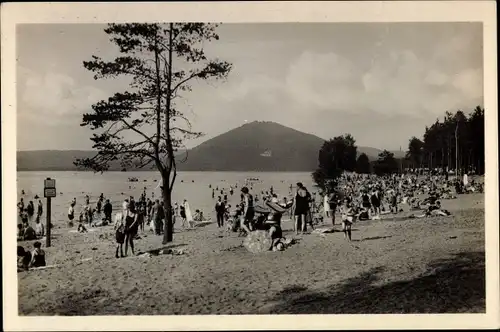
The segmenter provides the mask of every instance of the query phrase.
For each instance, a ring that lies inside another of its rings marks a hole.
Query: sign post
[[[44,182],[44,198],[45,196],[47,200],[46,225],[46,247],[50,247],[51,245],[51,199],[52,197],[56,197],[56,188],[55,179],[47,178]]]

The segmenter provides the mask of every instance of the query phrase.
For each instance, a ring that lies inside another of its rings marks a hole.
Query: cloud
[[[473,99],[481,98],[483,95],[483,74],[482,69],[478,68],[476,69],[468,69],[461,72],[457,74],[454,78],[452,83],[454,87],[463,93],[466,98]]]
[[[70,76],[54,72],[37,73],[24,67],[19,70],[18,93],[19,98],[18,103],[19,115],[34,119],[35,117],[38,121],[51,122],[63,121],[65,117],[69,117],[77,115],[81,116],[83,112],[90,110],[92,104],[108,96],[103,90],[93,87],[85,85],[81,85]]]
[[[465,67],[448,69],[442,69],[439,63],[430,58],[419,57],[414,51],[407,49],[389,51],[371,59],[364,68],[348,58],[334,52],[322,52],[305,51],[290,62],[285,78],[262,75],[251,75],[232,86],[229,93],[233,102],[239,99],[256,98],[267,91],[267,98],[260,98],[260,102],[266,102],[269,109],[279,104],[288,104],[296,113],[302,110],[309,115],[326,111],[335,112],[365,113],[369,111],[389,116],[401,115],[427,117],[441,116],[446,110],[452,110],[458,106],[469,105],[472,109],[483,94],[482,69]],[[438,49],[437,53],[447,48],[451,53],[463,47],[465,42],[460,39],[453,39],[448,46]]]

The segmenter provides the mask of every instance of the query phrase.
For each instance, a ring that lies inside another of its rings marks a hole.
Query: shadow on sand
[[[384,271],[384,267],[377,267],[348,280],[339,285],[333,285],[321,291],[309,291],[301,285],[284,290],[278,293],[270,300],[278,303],[266,309],[266,313],[273,314],[344,314],[411,313],[450,313],[485,312],[485,267],[484,252],[469,252],[455,255],[451,259],[435,261],[428,266],[428,271],[412,280],[392,282],[382,285],[373,285],[379,278],[379,274]]]

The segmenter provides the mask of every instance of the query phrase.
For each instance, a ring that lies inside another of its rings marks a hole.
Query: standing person
[[[370,218],[370,212],[371,206],[370,199],[368,195],[366,190],[364,191],[363,192],[361,197],[362,201],[362,206],[368,213],[368,218]]]
[[[344,234],[344,238],[351,242],[351,230],[352,224],[355,220],[356,216],[353,208],[351,203],[347,200],[345,200],[344,205],[342,217],[342,231]]]
[[[37,215],[37,219],[40,219],[43,213],[43,205],[41,200],[39,200],[38,203]]]
[[[332,191],[328,196],[328,204],[330,212],[330,216],[332,221],[332,225],[335,226],[335,216],[337,208],[338,202],[338,196],[336,192],[334,191]]]
[[[125,221],[125,225],[124,229],[125,237],[125,256],[129,255],[128,254],[128,246],[130,245],[131,250],[133,255],[135,255],[134,246],[133,241],[138,232],[139,223],[139,219],[138,212],[134,211],[129,207],[125,216],[124,215]]]
[[[370,199],[371,204],[375,215],[379,215],[381,211],[380,210],[380,206],[381,202],[379,194],[379,192],[376,188],[372,193]]]
[[[123,216],[122,214],[121,218],[117,218],[115,221],[114,228],[115,231],[116,245],[117,243],[115,256],[116,258],[123,257],[124,257],[123,250],[123,244],[125,240],[125,229],[123,221]],[[117,255],[120,250],[120,256]]]
[[[33,201],[30,201],[28,204],[27,209],[27,213],[29,222],[31,222],[33,218],[34,214],[34,209],[35,211]]]
[[[163,208],[158,199],[155,201],[155,205],[153,208],[153,219],[154,231],[155,235],[159,235],[161,234],[160,227],[161,229],[161,224],[164,217],[164,212]]]
[[[19,210],[19,215],[21,216],[23,214],[24,210],[24,202],[23,198],[21,198],[19,204],[18,202],[17,206]]]
[[[194,226],[194,221],[190,208],[188,201],[185,198],[183,204],[185,212],[185,215],[186,221],[190,228],[193,228]]]
[[[330,218],[331,216],[331,211],[329,202],[330,196],[328,192],[325,192],[323,202],[323,208],[325,216],[325,218]]]
[[[221,201],[221,196],[218,196],[218,200],[216,203],[215,208],[217,219],[217,224],[219,228],[222,227],[223,227],[224,221],[224,214],[226,209],[225,207],[225,203]]]
[[[71,228],[73,225],[74,215],[75,211],[74,208],[75,204],[74,201],[72,201],[68,210],[68,224]]]
[[[122,212],[125,216],[127,210],[129,209],[129,200],[127,199],[126,198],[122,204]]]
[[[297,236],[300,227],[302,235],[306,230],[306,221],[307,215],[309,211],[310,194],[307,190],[300,181],[297,185],[297,192],[296,192],[294,205],[295,205],[294,213],[295,217],[295,226],[296,234]]]
[[[180,210],[181,224],[183,228],[186,228],[186,213],[184,204],[181,204],[180,206]]]
[[[147,214],[148,218],[151,218],[151,214],[154,203],[153,202],[149,197],[147,200],[146,206],[147,208]]]
[[[112,208],[112,206],[109,200],[110,199],[107,199],[105,204],[104,205],[103,210],[105,218],[108,222],[111,222]]]
[[[104,199],[100,197],[97,202],[96,207],[98,215],[99,214],[101,213],[102,204],[103,200]]]
[[[242,196],[242,202],[243,208],[242,221],[240,226],[248,233],[252,232],[251,231],[252,224],[255,214],[254,205],[254,201],[253,197],[250,193],[248,187],[245,186],[241,188]]]
[[[129,210],[135,213],[136,207],[136,203],[133,197],[134,196],[130,196],[129,206]]]

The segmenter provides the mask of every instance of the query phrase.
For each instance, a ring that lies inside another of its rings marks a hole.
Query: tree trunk
[[[164,226],[163,245],[173,241],[173,215],[172,202],[171,193],[169,187],[169,182],[170,182],[168,173],[166,174],[162,174],[162,192],[164,207],[165,219]]]

